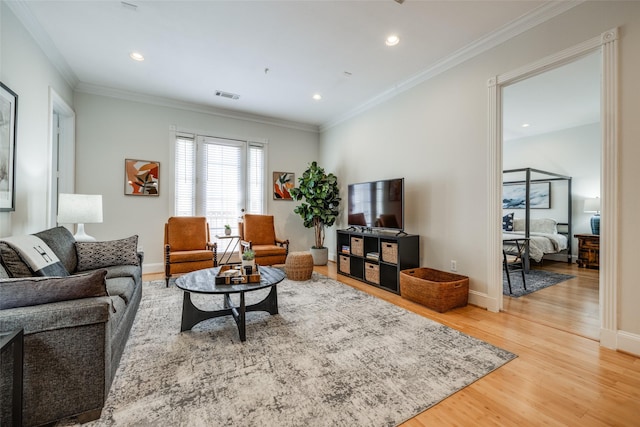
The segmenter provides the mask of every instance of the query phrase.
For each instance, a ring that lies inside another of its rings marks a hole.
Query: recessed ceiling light
[[[129,56],[134,60],[137,61],[144,61],[144,59],[145,59],[143,55],[137,52],[131,52]]]
[[[398,44],[400,40],[398,36],[396,35],[392,35],[388,36],[385,42],[386,45],[389,46],[394,46]]]
[[[530,127],[530,124],[529,123],[525,123],[521,125],[523,126],[521,127],[525,128]]]
[[[318,93],[317,93],[312,96],[312,98],[317,101],[318,101],[322,99],[322,96]]]

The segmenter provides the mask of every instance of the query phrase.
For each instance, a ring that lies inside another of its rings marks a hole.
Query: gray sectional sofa
[[[81,423],[99,418],[133,323],[142,295],[142,254],[137,252],[137,236],[108,242],[77,243],[67,228],[57,227],[33,235],[42,240],[57,256],[64,267],[61,277],[33,277],[34,273],[27,263],[22,260],[19,250],[0,239],[0,332],[24,329],[23,402],[23,426],[33,426],[47,424],[76,415]],[[4,402],[6,390],[1,390]]]

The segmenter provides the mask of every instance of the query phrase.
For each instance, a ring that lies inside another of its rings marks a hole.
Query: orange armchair
[[[277,238],[275,234],[274,217],[270,215],[245,214],[243,222],[239,224],[242,252],[250,247],[255,253],[255,260],[257,265],[265,265],[284,264],[288,253],[289,240],[282,240]]]
[[[210,242],[209,227],[205,217],[170,217],[165,226],[164,240],[165,258],[165,274],[166,286],[168,287],[170,277],[174,274],[185,273],[217,266],[217,244]]]

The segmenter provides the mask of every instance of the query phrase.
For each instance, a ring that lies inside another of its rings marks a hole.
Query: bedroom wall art
[[[159,196],[159,171],[160,163],[155,161],[129,159],[125,159],[125,195],[142,196]]]
[[[16,93],[0,82],[0,211],[15,211],[15,160],[17,117],[17,105],[18,97]]]
[[[513,184],[505,183],[503,186],[503,190],[502,205],[503,209],[525,209],[526,201],[526,184]],[[550,182],[538,182],[530,184],[530,209],[550,209]]]
[[[295,174],[290,172],[273,172],[273,187],[274,191],[273,196],[274,200],[293,200],[292,196],[290,195],[289,190],[295,186]]]

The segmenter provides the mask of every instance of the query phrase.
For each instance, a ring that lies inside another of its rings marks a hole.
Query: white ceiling
[[[74,88],[78,90],[165,99],[248,116],[258,116],[315,127],[329,125],[355,114],[527,29],[574,6],[577,2],[517,1],[429,1],[407,0],[401,5],[392,0],[358,1],[301,0],[297,1],[204,1],[170,0],[160,1],[126,0],[138,7],[128,7],[118,0],[26,1],[7,3]],[[391,33],[397,33],[402,41],[395,48],[385,46],[384,40]],[[216,90],[239,94],[238,100],[215,97]],[[133,50],[145,55],[145,62],[135,62],[128,57]],[[322,101],[313,101],[313,93],[322,93]]]
[[[508,141],[599,122],[600,116],[601,54],[593,53],[585,57],[504,88],[503,93],[503,140]]]

